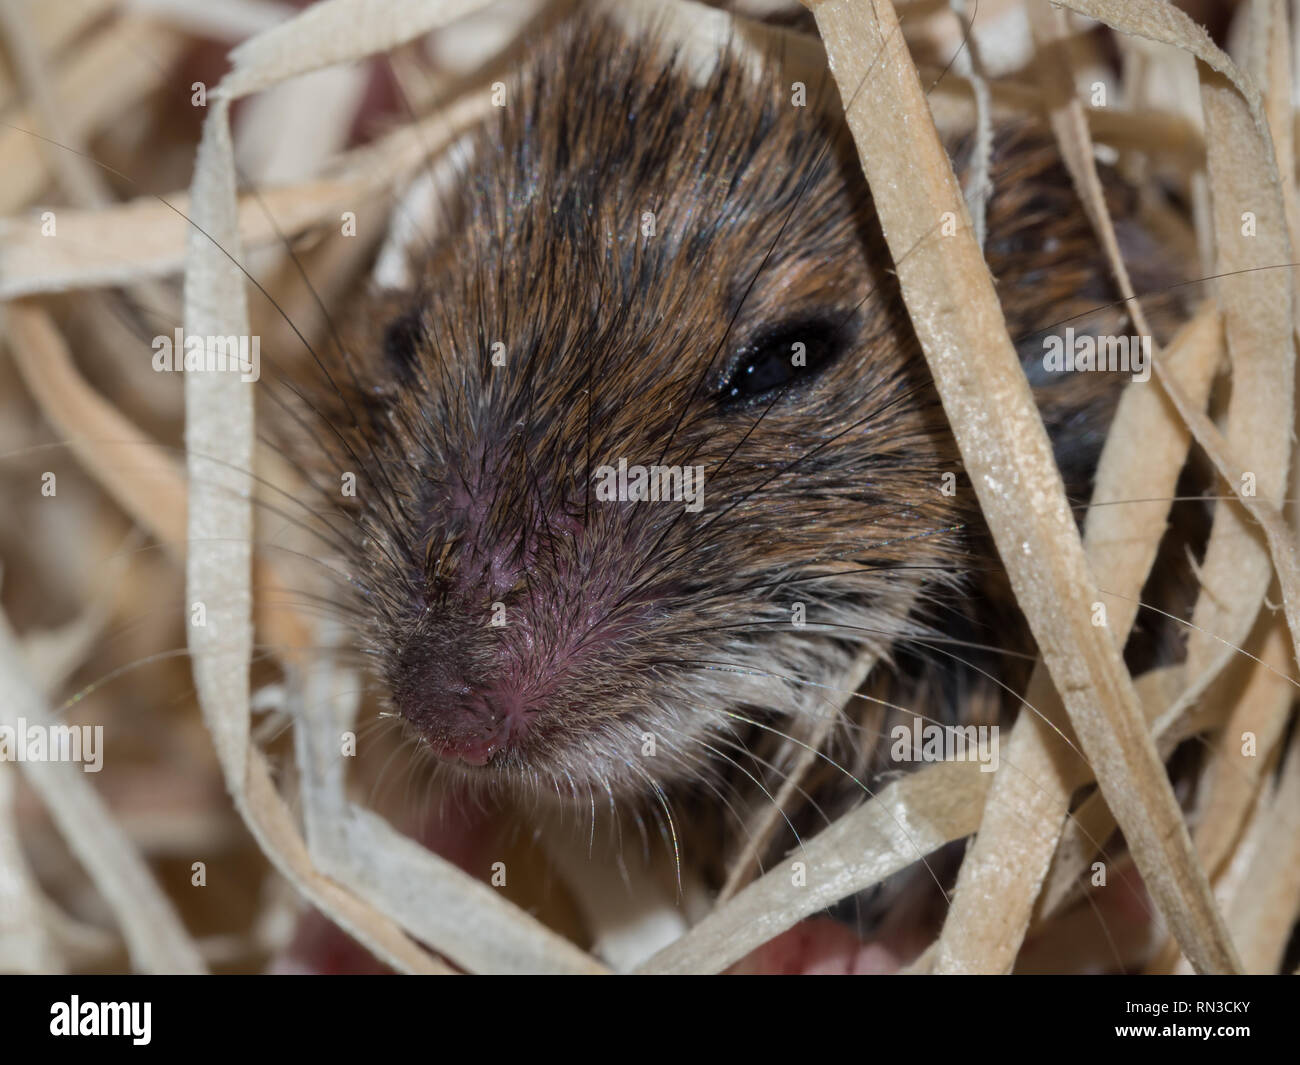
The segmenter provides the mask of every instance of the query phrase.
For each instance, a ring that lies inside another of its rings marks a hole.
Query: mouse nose
[[[399,666],[391,691],[396,710],[417,730],[433,752],[440,757],[473,765],[485,765],[502,749],[523,732],[523,713],[519,701],[479,678],[477,684],[466,679],[462,670],[453,668],[446,658],[435,660],[412,657]]]
[[[449,685],[432,684],[426,677],[424,683],[407,683],[396,686],[393,695],[397,709],[407,721],[417,729],[434,753],[449,760],[459,760],[472,765],[485,765],[505,744],[510,737],[509,716],[493,705],[491,700],[465,684]]]

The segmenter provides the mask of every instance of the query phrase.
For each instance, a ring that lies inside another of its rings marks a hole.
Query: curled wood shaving
[[[194,35],[231,41],[240,40],[266,30],[288,19],[294,12],[293,5],[272,0],[126,0],[128,6],[134,11],[157,18],[175,28],[184,30]]]
[[[1163,388],[1200,445],[1233,492],[1235,501],[1241,504],[1264,532],[1269,552],[1283,592],[1283,604],[1294,647],[1300,656],[1300,565],[1294,533],[1288,528],[1279,507],[1261,498],[1240,494],[1247,469],[1234,456],[1230,445],[1206,415],[1195,408],[1174,382],[1163,379],[1157,365],[1157,375]],[[1185,693],[1169,712],[1174,718],[1204,691],[1218,672],[1211,668],[1190,684]],[[1222,654],[1229,658],[1236,648],[1230,646]]]
[[[28,864],[16,831],[17,813],[15,802],[16,770],[6,762],[0,762],[0,972],[26,974],[63,972],[65,966],[58,945],[45,926],[44,913],[49,904],[43,897]]]
[[[57,219],[58,237],[42,236],[39,220],[30,214],[0,219],[0,300],[35,293],[118,285],[177,273],[183,268],[190,199],[181,192],[161,200],[148,198],[96,210],[60,209]],[[337,222],[340,210],[357,208],[360,203],[412,174],[429,152],[439,150],[484,115],[488,102],[484,96],[471,96],[453,103],[433,118],[399,130],[378,143],[347,154],[337,166],[338,176],[269,189],[239,198],[239,234],[248,248],[273,246],[321,222]]]
[[[1067,819],[1047,885],[1040,897],[1036,913],[1058,911],[1066,898],[1073,898],[1077,893],[1077,882],[1083,868],[1113,831],[1115,823],[1099,792],[1095,793]],[[1181,666],[1172,666],[1148,672],[1135,681],[1146,719],[1153,723],[1162,708],[1166,707],[1180,688]],[[936,940],[903,972],[910,973],[933,973],[940,947],[940,940]],[[1053,887],[1060,888],[1057,903],[1048,910],[1041,904],[1050,894]],[[1016,763],[1006,761],[1014,753],[1009,747],[1003,763],[1013,767]],[[1017,921],[1003,921],[1003,926],[1015,930]],[[1016,905],[1017,896],[1012,896],[1011,905]],[[1022,775],[1025,767],[1018,766]]]
[[[1251,809],[1258,811],[1261,794],[1272,790],[1267,778],[1276,770],[1278,749],[1283,737],[1297,690],[1289,675],[1292,651],[1282,619],[1263,615],[1258,639],[1251,642],[1252,659],[1233,663],[1207,693],[1202,703],[1225,710],[1223,724],[1206,746],[1213,753],[1198,790],[1194,839],[1204,864],[1214,880],[1217,898],[1223,899],[1242,890],[1234,878],[1252,847]],[[1180,956],[1175,943],[1167,942],[1151,966],[1152,972],[1167,972],[1176,967]],[[1247,971],[1252,971],[1250,959],[1242,957]],[[1297,825],[1282,830],[1294,835]],[[1234,941],[1242,945],[1234,929]],[[1300,819],[1300,806],[1293,815]]]
[[[84,153],[84,147],[71,129],[67,127],[55,102],[47,65],[34,26],[33,12],[8,0],[0,5],[0,31],[4,36],[8,54],[16,69],[20,83],[40,130],[50,140],[39,142],[50,168],[58,177],[65,190],[80,202],[102,202],[106,197],[102,176]]]
[[[136,969],[154,973],[198,973],[206,971],[199,952],[135,846],[111,814],[77,762],[25,761],[19,763],[28,782],[40,797],[69,846],[91,876],[119,924]],[[47,729],[56,723],[21,659],[6,617],[0,614],[0,687],[7,695],[0,703],[0,723],[18,729],[20,722]]]
[[[1276,974],[1300,911],[1300,814],[1300,731],[1292,737],[1280,781],[1261,797],[1259,822],[1247,834],[1242,873],[1226,908],[1228,926],[1241,953],[1244,971],[1259,974]]]
[[[1284,626],[1278,620],[1270,620],[1256,661],[1246,663],[1247,675],[1244,683],[1232,676],[1234,704],[1225,722],[1214,758],[1207,768],[1207,778],[1203,786],[1206,795],[1198,812],[1194,838],[1207,871],[1214,875],[1228,857],[1260,786],[1275,747],[1282,741],[1297,689],[1287,680],[1291,664],[1290,646]],[[1253,747],[1246,747],[1247,734],[1255,738]]]
[[[1083,107],[1082,111],[1094,141],[1118,148],[1139,149],[1146,158],[1161,160],[1173,168],[1199,167],[1204,162],[1204,142],[1199,129],[1184,116],[1156,109],[1122,110],[1102,107]],[[966,131],[974,126],[976,119],[971,86],[961,75],[941,67],[922,65],[921,70],[936,123],[943,132]],[[994,120],[1016,119],[1028,114],[1045,113],[1046,103],[1042,88],[1036,84],[999,80],[988,85]]]
[[[75,4],[56,4],[44,3],[39,0],[27,0],[20,10],[30,23],[35,46],[42,54],[51,55],[60,51],[88,27],[103,17],[112,7],[114,0],[88,0]],[[16,85],[9,69],[0,65],[0,108],[8,108],[16,91]]]
[[[316,173],[346,147],[366,94],[371,72],[367,66],[327,68],[281,84],[250,99],[238,125],[235,148],[237,163],[244,181],[259,188],[304,180]]]
[[[6,306],[4,318],[12,339],[10,346],[14,361],[42,412],[84,468],[138,526],[148,531],[178,559],[184,556],[187,490],[183,470],[163,450],[87,384],[72,362],[71,354],[48,313],[32,301],[16,301]],[[283,608],[267,612],[264,619],[270,638],[280,646],[301,647],[308,643],[305,623],[291,611]],[[257,564],[258,583],[270,600],[281,601],[286,599],[285,582],[272,564],[260,559]]]
[[[950,841],[970,834],[977,827],[992,774],[982,773],[977,762],[941,762],[926,766],[892,783],[864,805],[838,819],[790,857],[805,864],[806,883],[796,881],[789,861],[777,866],[709,914],[685,936],[651,958],[639,971],[658,973],[715,973],[810,915],[875,884]]]
[[[953,68],[970,86],[975,107],[974,140],[965,193],[967,207],[971,218],[976,241],[982,249],[986,243],[987,229],[986,218],[988,200],[993,191],[990,173],[993,147],[993,128],[991,94],[982,66],[978,41],[973,32],[972,22],[967,11],[965,0],[949,0],[949,4],[962,28],[963,42],[954,56]]]
[[[1083,107],[1075,94],[1072,68],[1063,42],[1069,31],[1064,11],[1049,5],[1047,0],[1028,0],[1029,19],[1039,50],[1038,69],[1045,93],[1049,118],[1064,162],[1070,174],[1090,223],[1104,250],[1129,314],[1140,333],[1151,336],[1151,329],[1136,298],[1128,273],[1121,256],[1113,224],[1108,212],[1095,160],[1093,145]]]
[[[179,55],[184,42],[174,31],[136,19],[123,18],[104,33],[94,35],[60,70],[52,87],[53,105],[70,135],[83,140],[131,107],[163,82],[168,67]],[[42,142],[38,135],[45,135],[30,110],[25,109],[6,117],[6,125],[0,127],[0,159],[4,160],[4,180],[0,185],[0,213],[9,213],[30,202],[47,187],[51,176],[46,153],[56,147]],[[148,54],[150,62],[140,60]]]
[[[87,385],[72,362],[71,354],[48,313],[35,303],[20,300],[6,306],[4,315],[11,337],[10,346],[16,365],[48,420],[91,476],[111,494],[136,523],[173,546],[184,539],[185,482],[178,464],[161,453],[158,446]]]
[[[314,905],[385,964],[403,973],[448,974],[451,970],[414,943],[396,922],[316,869],[289,808],[275,787],[265,755],[253,748],[248,759],[248,776],[237,803],[245,822],[272,864]]]
[[[1290,933],[1300,911],[1300,834],[1297,830],[1297,812],[1300,808],[1300,761],[1296,757],[1297,743],[1293,739],[1279,782],[1256,797],[1247,824],[1230,861],[1215,880],[1216,893],[1223,899],[1230,928],[1242,952],[1244,972],[1259,975],[1275,975],[1283,959]],[[1176,958],[1176,951],[1167,951],[1148,971],[1185,973],[1189,970],[1185,959]]]
[[[1210,789],[1204,818],[1198,826],[1197,847],[1210,870],[1215,869],[1230,849],[1245,808],[1249,806],[1259,782],[1259,762],[1252,761],[1253,772],[1235,764],[1226,754],[1227,761],[1217,763],[1207,782]],[[1227,104],[1204,103],[1211,137],[1231,124],[1235,131],[1254,129],[1252,163],[1269,162],[1269,139],[1250,85],[1244,85],[1221,56],[1189,34],[1192,44],[1201,48],[1202,59],[1230,75],[1241,96],[1229,95]],[[1261,727],[1261,744],[1268,744],[1271,733],[1284,722],[1290,703],[1290,689],[1276,674],[1257,670],[1247,688],[1239,691],[1237,681],[1232,681],[1227,699],[1237,698],[1236,714]],[[1270,29],[1266,14],[1286,24],[1280,7],[1258,4],[1251,8],[1255,42],[1265,57],[1265,83],[1269,86],[1271,99],[1289,100],[1289,75],[1284,35]],[[1237,243],[1239,229],[1231,211],[1242,206],[1240,187],[1260,179],[1253,173],[1242,173],[1236,152],[1217,144],[1211,159],[1217,158],[1219,173],[1213,186],[1220,200],[1227,198],[1235,206],[1221,214],[1217,230],[1221,242]],[[1161,374],[1160,378],[1174,404],[1224,474],[1231,479],[1241,468],[1232,469],[1225,456],[1229,448],[1202,412],[1203,401],[1186,397],[1179,385]],[[1165,732],[1193,702],[1209,689],[1206,701],[1224,699],[1223,691],[1215,698],[1212,684],[1235,650],[1218,640],[1210,650],[1219,657],[1193,679],[1181,697],[1156,725],[1157,735]],[[1250,499],[1243,500],[1265,525],[1271,551],[1281,575],[1295,568],[1295,551],[1290,535],[1278,514],[1266,503],[1256,504]],[[1272,406],[1260,416],[1259,426],[1264,426],[1280,406],[1285,406],[1288,425],[1291,407],[1290,389],[1286,387],[1290,366],[1289,343],[1280,346],[1281,358],[1262,370],[1254,383],[1257,387],[1278,372],[1283,388],[1276,391]],[[1062,897],[1064,887],[1096,850],[1096,844],[1080,845],[1076,834],[1076,847],[1069,861],[1057,861],[1061,875],[1045,894],[1045,912],[1051,913]],[[1079,823],[1089,823],[1094,841],[1108,835],[1115,825],[1100,796],[1093,796],[1078,813]],[[1240,608],[1228,644],[1242,637],[1259,602],[1252,602],[1250,590],[1239,585],[1230,585]],[[1279,183],[1292,238],[1295,233],[1294,184],[1287,166],[1288,179]],[[1285,652],[1277,646],[1277,632],[1271,632],[1261,656],[1276,663],[1273,668],[1281,673]],[[1232,550],[1224,548],[1219,555],[1222,580],[1232,580]],[[1275,234],[1281,229],[1276,200],[1266,194],[1262,199],[1271,208],[1269,224]],[[1284,133],[1278,142],[1279,159],[1291,159],[1290,132],[1286,122]],[[1280,120],[1275,105],[1267,111],[1268,124],[1276,134]],[[1200,660],[1206,659],[1209,633],[1196,632],[1193,638],[1201,637]],[[1256,568],[1256,585],[1268,583],[1268,564]],[[1205,595],[1197,608],[1211,614],[1218,605]],[[1287,577],[1283,575],[1284,597],[1289,605],[1290,618],[1296,594],[1286,595]],[[1266,183],[1270,174],[1277,185],[1276,170],[1266,165],[1263,172]],[[1242,729],[1241,724],[1229,724],[1227,740]],[[1289,248],[1275,247],[1273,254],[1289,255]],[[1254,691],[1261,683],[1267,689],[1267,698]],[[1279,296],[1276,279],[1268,298]],[[1274,337],[1284,327],[1274,318]],[[1273,452],[1275,468],[1282,449]],[[1170,750],[1173,741],[1166,741],[1161,748]],[[1234,401],[1241,387],[1234,383]],[[1208,77],[1204,65],[1201,69],[1203,81]],[[1169,948],[1166,955],[1177,952]]]
[[[1180,713],[1204,692],[1247,636],[1277,564],[1294,636],[1300,629],[1300,572],[1291,538],[1275,509],[1284,492],[1294,405],[1293,281],[1278,265],[1293,261],[1275,152],[1258,90],[1185,14],[1169,5],[1120,3],[1115,0],[1063,0],[1066,7],[1101,20],[1122,32],[1175,46],[1197,58],[1205,120],[1216,253],[1216,285],[1233,363],[1233,388],[1227,416],[1227,442],[1222,442],[1209,420],[1182,397],[1175,384],[1166,390],[1240,501],[1263,526],[1273,555],[1248,525],[1239,507],[1219,506],[1201,571],[1204,592],[1198,597],[1188,649],[1188,690],[1170,714]],[[1241,497],[1242,472],[1254,473],[1258,497]],[[1256,236],[1246,237],[1242,232],[1244,210],[1256,216]],[[1156,376],[1165,384],[1157,363]]]
[[[144,278],[171,275],[183,268],[189,197],[179,194],[163,203],[147,198],[99,210],[62,209],[57,214],[58,238],[41,236],[39,219],[23,216],[0,220],[0,238],[6,241],[0,256],[0,299],[37,293],[120,285]],[[251,196],[240,199],[240,230],[251,248],[279,243],[276,225],[288,237],[325,218],[333,218],[345,206],[354,206],[367,190],[360,181],[322,181],[266,191],[260,204]]]
[[[937,236],[940,213],[951,210],[968,223],[953,172],[930,118],[917,73],[901,42],[893,4],[860,0],[825,0],[812,4],[896,268],[901,290],[967,468],[1019,602],[1097,778],[1129,839],[1142,876],[1185,951],[1203,971],[1235,971],[1237,962],[1117,647],[1108,631],[1091,624],[1091,604],[1099,598],[1043,427],[998,306],[990,274],[967,227],[946,240]]]
[[[802,77],[814,86],[826,75],[825,52],[815,35],[763,23],[737,12],[730,12],[692,0],[598,0],[601,6],[623,22],[631,32],[643,32],[650,28],[672,46],[678,59],[702,82],[716,69],[722,47],[730,47],[734,58],[743,63],[755,74],[766,70],[761,61],[763,56],[779,56],[781,71],[792,77]]]
[[[1101,849],[1115,827],[1115,821],[1098,790],[1064,820],[1064,829],[1046,882],[1035,906],[1036,925],[1031,925],[1032,932],[1043,914],[1054,914],[1063,908],[1065,901],[1077,896],[1079,879],[1084,868]],[[1160,712],[1175,698],[1181,686],[1182,666],[1170,666],[1148,672],[1135,681],[1147,722],[1155,723]],[[932,972],[941,942],[937,940],[914,965],[915,970],[924,959],[924,972]],[[1015,936],[1024,937],[1017,918],[1001,922]],[[1021,890],[1017,890],[1007,902],[1014,908],[1020,904]],[[1004,760],[1015,752],[1010,750]],[[1013,961],[1015,952],[1009,952]]]
[[[1008,757],[1020,773],[1002,776],[994,788],[984,826],[961,870],[954,902],[938,945],[936,971],[1010,970],[1028,928],[1034,904],[1062,833],[1072,791],[1080,782],[1077,757],[1059,730],[1065,723],[1060,701],[1041,662],[1032,676],[1025,701],[1042,715],[1022,714],[1013,729]],[[1190,439],[1167,400],[1144,383],[1129,386],[1118,407],[1098,469],[1092,507],[1087,518],[1085,545],[1093,571],[1107,574],[1109,622],[1118,648],[1124,646],[1136,615],[1138,599],[1164,533],[1169,504],[1141,504],[1138,511],[1109,503],[1132,499],[1163,500],[1172,498]],[[1083,110],[1075,97],[1069,62],[1060,44],[1067,30],[1063,13],[1031,0],[1029,20],[1042,51],[1038,65],[1045,89],[1049,116],[1065,161],[1139,331],[1151,335],[1121,257],[1103,195]],[[1221,346],[1221,322],[1214,310],[1205,306],[1179,336],[1169,354],[1170,373],[1187,379],[1198,407],[1205,405]],[[987,919],[980,900],[991,896],[1003,900],[994,919]],[[1094,852],[1111,832],[1109,826],[1101,838],[1088,836]],[[1130,461],[1139,446],[1144,462]]]
[[[230,54],[232,69],[220,86],[220,92],[230,99],[246,96],[301,74],[385,52],[486,6],[487,0],[444,0],[438,4],[425,0],[330,0],[310,7],[289,20],[239,44]]]
[[[1057,729],[1067,724],[1058,698],[1040,662],[1030,682],[1025,700],[1043,715],[1022,712],[1012,729],[1005,760],[1016,772],[997,776],[981,831],[962,865],[953,904],[935,955],[937,971],[1009,971],[1027,931],[1036,901],[1058,844],[1078,847],[1090,860],[1115,827],[1109,811],[1099,794],[1094,802],[1100,813],[1066,820],[1072,794],[1090,773]],[[1119,646],[1126,640],[1136,616],[1138,597],[1153,563],[1166,526],[1169,505],[1190,444],[1188,431],[1163,395],[1148,384],[1133,383],[1122,395],[1099,463],[1092,505],[1087,516],[1084,542],[1094,571],[1106,573],[1108,622]],[[1164,356],[1172,375],[1183,382],[1198,403],[1205,404],[1222,351],[1221,319],[1208,303],[1182,328]],[[1152,716],[1168,706],[1170,699],[1143,699]],[[1001,902],[992,918],[978,900],[994,897]],[[1144,461],[1132,463],[1133,448],[1140,446]],[[1151,500],[1133,506],[1127,500]]]
[[[252,642],[250,571],[252,523],[249,480],[242,471],[251,469],[253,444],[252,390],[234,374],[187,374],[185,379],[187,464],[191,489],[188,498],[187,600],[207,605],[207,625],[189,627],[189,645],[199,700],[235,805],[271,861],[313,902],[381,959],[402,971],[441,971],[440,965],[407,939],[393,922],[316,872],[291,816],[275,788],[263,755],[249,746],[249,664]],[[240,256],[227,99],[217,96],[211,106],[196,164],[185,290],[185,329],[191,336],[247,335],[250,329],[242,275],[235,264]],[[222,464],[203,457],[222,454]]]

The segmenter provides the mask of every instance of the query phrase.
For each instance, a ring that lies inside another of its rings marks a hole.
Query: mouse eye
[[[423,327],[419,310],[412,310],[406,312],[389,322],[384,331],[382,342],[383,354],[390,367],[406,381],[414,376],[418,345],[423,335]]]
[[[847,345],[847,331],[845,323],[823,318],[807,318],[782,324],[758,334],[739,349],[717,394],[724,406],[738,405],[755,398],[802,386],[833,363]]]

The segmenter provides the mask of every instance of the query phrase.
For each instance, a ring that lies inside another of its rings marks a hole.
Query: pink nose
[[[393,694],[401,713],[420,733],[431,751],[442,758],[477,766],[486,765],[503,748],[524,732],[524,715],[518,699],[500,691],[484,692],[461,682],[447,683],[448,678],[424,675],[422,684],[409,684]]]

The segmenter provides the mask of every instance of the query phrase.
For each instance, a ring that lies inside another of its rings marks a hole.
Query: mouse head
[[[622,795],[707,770],[745,722],[824,712],[839,696],[825,691],[863,649],[885,650],[927,588],[950,578],[959,549],[952,503],[941,490],[942,475],[955,467],[939,411],[893,282],[865,186],[835,108],[796,103],[778,65],[754,71],[730,57],[703,79],[656,44],[634,43],[607,23],[582,23],[563,32],[508,92],[506,106],[473,141],[455,190],[442,199],[441,233],[407,249],[404,284],[368,299],[349,344],[351,365],[333,376],[356,384],[332,419],[345,443],[337,459],[359,469],[354,601],[393,704],[432,752],[477,778],[585,797],[594,788]]]

